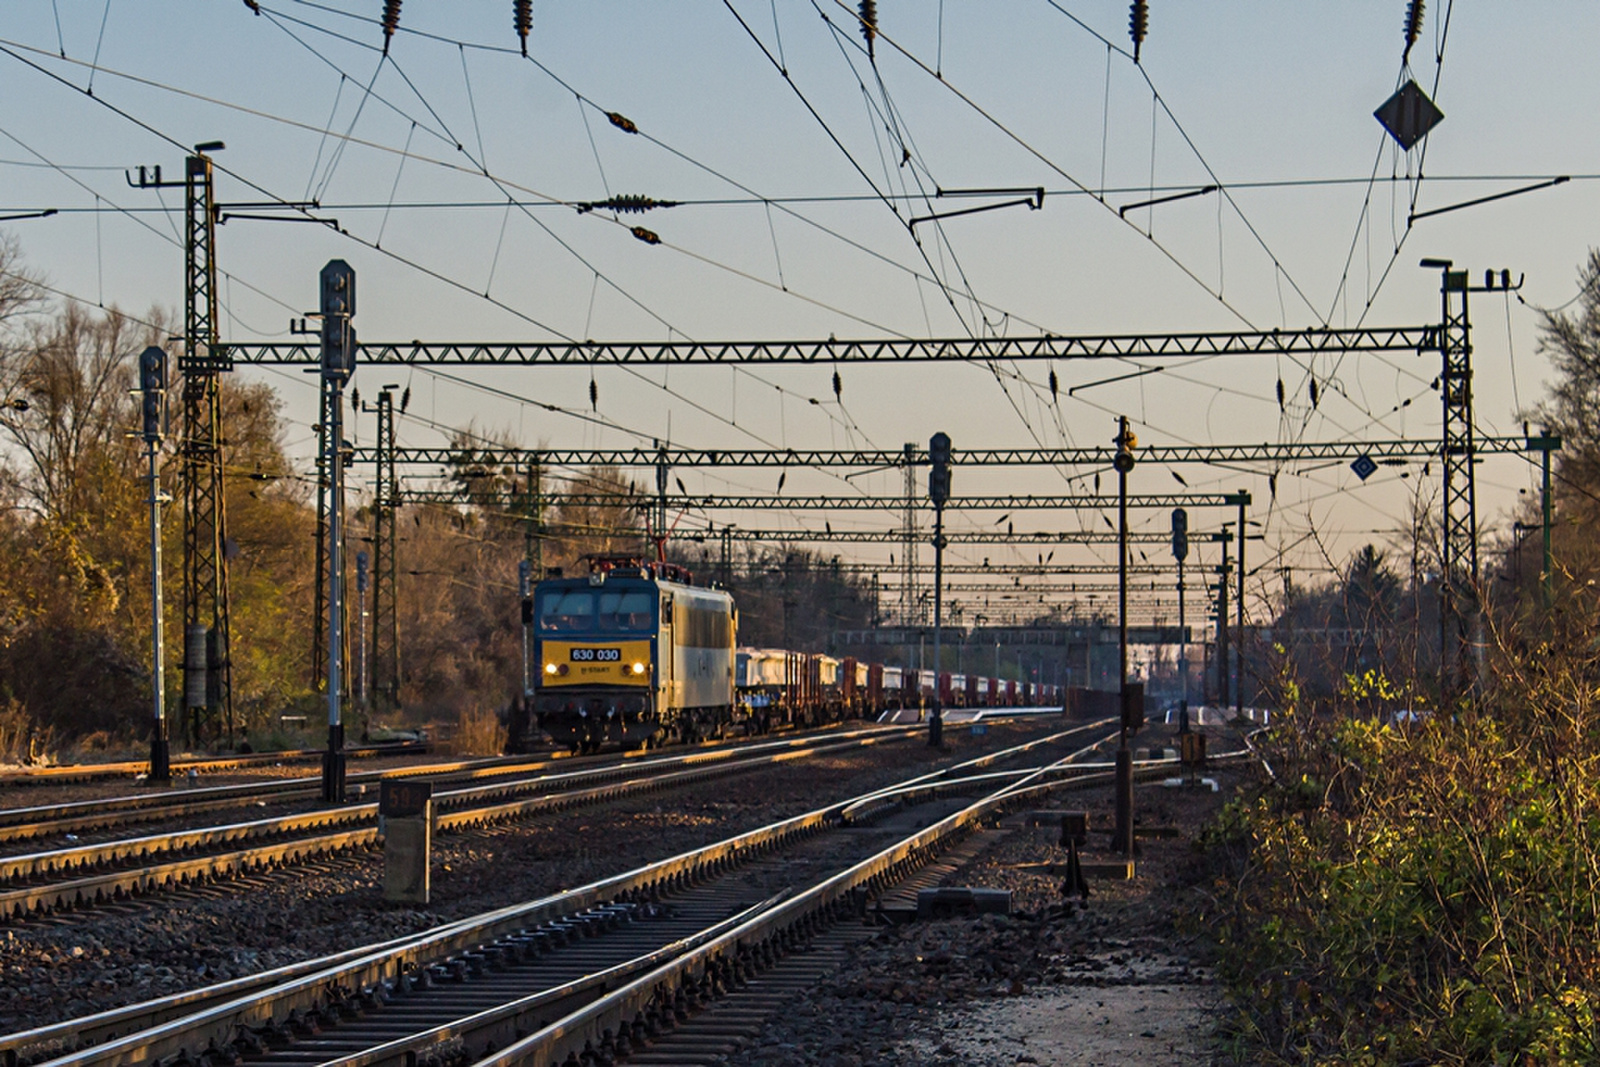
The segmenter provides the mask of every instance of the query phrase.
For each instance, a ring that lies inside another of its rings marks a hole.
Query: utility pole
[[[950,496],[951,480],[951,438],[940,431],[931,437],[929,447],[929,496],[935,506],[935,532],[933,542],[935,553],[934,628],[934,689],[933,702],[929,723],[929,746],[936,748],[942,747],[942,703],[943,699],[941,650],[942,634],[943,550],[945,546],[943,531],[943,509]]]
[[[178,364],[183,376],[183,434],[180,452],[184,505],[184,724],[186,737],[195,744],[233,734],[229,592],[223,469],[220,374],[232,370],[232,359],[218,346],[215,244],[216,210],[211,153],[225,148],[221,141],[200,143],[186,160],[184,181],[186,218],[184,350]],[[158,188],[180,185],[162,181],[157,167],[154,182],[147,182],[141,167],[139,187]]]
[[[915,446],[912,442],[903,445],[904,501],[902,532],[901,591],[901,611],[902,625],[906,627],[917,625],[918,601],[916,586],[917,572],[917,545],[915,455]]]
[[[373,578],[371,642],[368,663],[372,678],[373,706],[380,716],[392,715],[400,707],[400,659],[398,613],[397,519],[400,500],[395,465],[396,417],[393,391],[396,385],[385,385],[380,390],[377,400],[376,458],[373,509]],[[408,390],[401,398],[401,412],[407,407]]]
[[[1239,535],[1236,609],[1238,631],[1235,646],[1236,673],[1234,682],[1235,696],[1235,719],[1242,718],[1244,677],[1245,625],[1246,542],[1247,536],[1246,511],[1250,498],[1248,493],[1240,490],[1238,506],[1238,521]]]
[[[1476,589],[1478,577],[1471,355],[1467,272],[1452,270],[1452,260],[1422,259],[1420,266],[1441,271],[1441,326],[1438,340],[1443,363],[1439,383],[1443,412],[1443,436],[1441,447],[1443,482],[1440,600],[1440,703],[1448,705],[1470,692],[1472,630],[1476,619]]]
[[[1184,508],[1175,508],[1171,515],[1172,539],[1172,554],[1177,563],[1177,580],[1179,647],[1177,660],[1180,680],[1179,733],[1187,733],[1189,729],[1187,636],[1186,632],[1184,566],[1188,551],[1188,514]]]
[[[532,652],[532,627],[534,620],[534,611],[532,595],[531,562],[525,559],[518,562],[518,592],[520,604],[521,630],[521,650],[522,698],[525,705],[533,697]]]
[[[362,718],[364,735],[368,713],[370,691],[369,684],[368,626],[369,622],[368,594],[369,588],[369,554],[365,551],[358,551],[356,555],[356,597],[358,620],[357,660],[354,697],[356,705]]]
[[[149,488],[148,500],[149,512],[152,621],[152,674],[153,712],[150,769],[147,781],[152,784],[170,783],[169,744],[165,711],[165,659],[161,507],[166,498],[159,484],[159,452],[163,437],[164,396],[166,387],[166,354],[160,347],[150,346],[140,356],[141,405],[143,418],[142,437],[146,447]]]
[[[657,460],[655,468],[657,491],[657,502],[655,512],[655,527],[656,557],[658,561],[665,562],[665,548],[667,540],[667,518],[668,514],[667,491],[669,468],[665,445],[657,440]]]
[[[1135,725],[1128,679],[1128,631],[1127,608],[1128,552],[1127,476],[1135,466],[1133,451],[1138,444],[1126,417],[1122,415],[1114,442],[1117,450],[1113,463],[1118,475],[1119,669],[1119,697],[1120,719],[1119,744],[1115,761],[1115,804],[1114,847],[1131,861],[1134,851],[1132,753],[1129,743],[1131,731]]]
[[[1541,454],[1541,514],[1542,558],[1540,576],[1541,606],[1547,614],[1553,609],[1553,594],[1552,521],[1553,516],[1552,477],[1552,453],[1562,448],[1562,439],[1545,428],[1539,436],[1527,436],[1527,446],[1529,450],[1538,450]]]
[[[1218,704],[1224,708],[1231,702],[1228,599],[1228,586],[1231,575],[1229,556],[1229,537],[1224,533],[1219,535],[1222,554],[1218,590],[1216,658],[1218,693]]]
[[[353,374],[357,340],[351,321],[355,312],[355,271],[343,260],[334,259],[320,273],[323,408],[328,497],[328,576],[327,677],[328,747],[323,760],[322,796],[325,803],[343,803],[345,796],[344,728],[341,716],[343,647],[344,643],[343,595],[344,561],[343,524],[344,455],[342,426],[344,386]]]

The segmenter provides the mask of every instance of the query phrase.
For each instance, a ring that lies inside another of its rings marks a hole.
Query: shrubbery
[[[1362,718],[1289,708],[1263,742],[1262,754],[1277,776],[1231,806],[1210,830],[1208,843],[1222,867],[1209,917],[1223,944],[1223,968],[1237,1012],[1232,1029],[1235,1053],[1247,1062],[1413,1064],[1570,1063],[1600,1060],[1600,737],[1592,665],[1542,647],[1498,663],[1495,687],[1472,712],[1399,729]]]

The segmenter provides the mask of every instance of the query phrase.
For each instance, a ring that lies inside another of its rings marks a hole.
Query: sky
[[[58,213],[2,223],[51,286],[74,299],[138,311],[182,308],[182,191],[132,189],[124,172],[144,164],[179,178],[188,147],[215,139],[219,202],[316,201],[309,214],[339,226],[235,218],[217,230],[224,340],[288,339],[289,320],[315,308],[317,270],[337,256],[358,272],[356,327],[364,340],[720,340],[1129,334],[1438,322],[1439,273],[1417,265],[1427,256],[1525,279],[1520,292],[1472,297],[1478,429],[1515,435],[1551,373],[1538,348],[1539,309],[1567,305],[1592,244],[1600,163],[1594,125],[1600,4],[1432,2],[1404,65],[1404,2],[1150,4],[1149,32],[1134,63],[1126,3],[1043,0],[880,0],[871,58],[851,6],[828,0],[536,1],[524,59],[508,2],[406,2],[385,58],[381,0],[208,0],[9,0],[0,30],[0,214]],[[391,381],[413,390],[401,441],[434,446],[464,427],[533,447],[624,448],[658,439],[693,448],[897,448],[945,430],[960,448],[1108,444],[1123,414],[1144,443],[1388,440],[1439,435],[1438,355],[1185,360],[1128,380],[1068,391],[1156,364],[597,368],[575,368],[362,368],[354,384],[369,396]],[[1386,467],[1363,483],[1345,464],[1266,471],[1141,465],[1129,480],[1134,492],[1251,490],[1264,541],[1252,547],[1252,602],[1316,578],[1365,542],[1391,543],[1417,500],[1437,506],[1439,466]],[[956,494],[1094,492],[1094,471],[957,468]],[[1502,456],[1478,468],[1485,543],[1529,500],[1536,472],[1522,456]],[[1420,146],[1402,152],[1371,114],[1409,76],[1446,116]],[[240,368],[284,395],[290,452],[310,469],[315,381],[298,371]],[[680,533],[722,523],[891,529],[896,514],[689,513],[677,519]],[[900,494],[899,472],[785,471],[784,493]],[[778,471],[677,472],[693,494],[774,493]],[[1044,200],[909,226],[909,218],[1019,197],[935,198],[935,190],[1042,188]],[[1017,530],[1104,529],[1099,511],[1014,514]],[[1409,215],[1560,177],[1567,183],[1406,223]],[[679,202],[638,215],[576,208],[625,194]],[[951,549],[955,562],[1034,560],[1036,548]],[[1212,185],[1222,190],[1121,213],[1119,207]],[[951,514],[952,530],[994,529],[995,514]],[[895,548],[840,547],[843,557],[885,563]],[[1063,548],[1056,560],[1111,560],[1107,548]],[[1135,530],[1165,530],[1164,509],[1136,514]],[[1196,510],[1197,533],[1233,517],[1224,510]],[[353,438],[371,442],[372,417],[357,417]]]

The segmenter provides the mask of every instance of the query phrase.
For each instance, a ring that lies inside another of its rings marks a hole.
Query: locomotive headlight
[[[646,669],[646,664],[640,660],[639,662],[635,662],[631,665],[632,673],[636,675],[641,675],[645,673]]]
[[[558,665],[552,662],[546,664],[544,669],[546,674],[551,675],[556,675],[558,672]]]

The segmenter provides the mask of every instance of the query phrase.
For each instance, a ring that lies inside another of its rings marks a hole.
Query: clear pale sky
[[[226,340],[284,337],[290,315],[313,309],[320,265],[341,256],[359,272],[357,326],[363,339],[722,339],[1128,333],[1336,325],[1421,325],[1438,320],[1438,273],[1417,267],[1425,255],[1526,275],[1527,305],[1560,306],[1576,294],[1576,269],[1596,241],[1599,4],[1431,2],[1408,71],[1446,114],[1423,147],[1401,153],[1371,115],[1400,83],[1404,0],[1201,4],[1153,0],[1141,68],[1131,61],[1127,3],[1032,0],[880,0],[875,69],[851,11],[831,0],[535,3],[528,61],[520,55],[509,2],[407,2],[385,63],[379,0],[263,0],[259,17],[237,0],[9,0],[0,21],[0,214],[59,208],[56,217],[5,223],[53,286],[95,304],[182,307],[181,192],[129,189],[122,171],[145,163],[181,177],[183,146],[218,138],[219,200],[317,199],[352,237],[308,224],[231,221],[218,232]],[[1438,435],[1437,355],[1319,360],[1322,404],[1309,409],[1306,364],[1260,358],[1196,362],[1067,397],[1067,388],[1136,369],[1124,364],[1057,363],[1061,396],[1052,403],[1043,364],[1013,366],[1024,381],[975,366],[842,367],[843,406],[833,403],[831,367],[598,371],[598,415],[642,437],[474,390],[421,369],[357,372],[362,392],[396,381],[414,390],[406,443],[442,443],[441,427],[475,425],[533,446],[630,446],[655,436],[698,447],[897,447],[946,429],[960,447],[1107,443],[1122,413],[1147,443],[1423,438]],[[1256,588],[1278,588],[1277,564],[1314,569],[1401,525],[1413,493],[1437,496],[1438,468],[1385,469],[1364,484],[1344,466],[1280,471],[1274,507],[1264,475],[1193,467],[1180,472],[1193,490],[1251,488],[1268,536]],[[1472,302],[1480,430],[1512,434],[1546,378],[1533,308],[1496,294]],[[986,201],[898,201],[899,216],[876,195],[1044,185],[1043,209],[1011,207],[908,230],[903,218]],[[449,371],[522,397],[590,414],[589,373],[580,370]],[[1088,491],[1093,482],[1056,471],[999,472],[958,469],[956,493]],[[1480,467],[1480,513],[1487,532],[1503,528],[1532,468],[1508,456]],[[316,395],[309,376],[242,370],[278,385],[289,403],[291,451],[309,462]],[[897,473],[852,478],[796,469],[784,492],[900,492]],[[777,472],[682,473],[691,492],[771,492]],[[615,194],[704,202],[618,218],[570,206]],[[1405,225],[1411,197],[1425,211],[1559,176],[1573,181]],[[1017,529],[1104,528],[1099,515],[1016,515]],[[1117,216],[1116,206],[1217,182],[1227,190]],[[1137,491],[1180,490],[1169,471],[1146,464],[1132,478]],[[834,527],[890,528],[895,515],[826,515]],[[957,558],[1033,559],[1037,550],[981,549]],[[800,521],[768,513],[730,516],[746,527]],[[995,516],[953,516],[953,528],[987,528]],[[614,128],[604,112],[626,115],[647,138]],[[1166,512],[1138,516],[1136,526],[1164,530]],[[628,233],[638,223],[662,236],[654,247]],[[1196,530],[1229,516],[1194,514]]]

